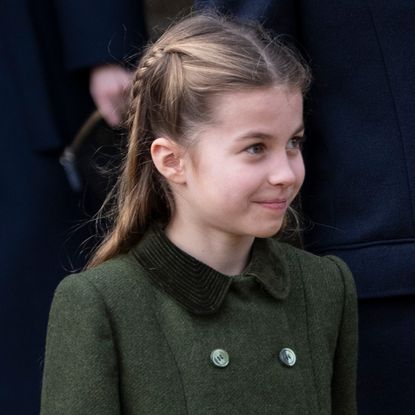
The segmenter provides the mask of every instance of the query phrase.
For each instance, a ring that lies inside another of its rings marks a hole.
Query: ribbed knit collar
[[[168,239],[160,227],[153,226],[133,249],[132,253],[141,265],[147,271],[147,275],[158,288],[170,296],[188,310],[196,314],[213,314],[219,309],[224,300],[232,282],[232,277],[220,273],[181,250]],[[250,263],[241,275],[256,277],[259,282],[263,284],[267,291],[277,299],[283,299],[288,296],[289,288],[289,279],[283,253],[278,244],[267,239],[255,239],[252,250]]]

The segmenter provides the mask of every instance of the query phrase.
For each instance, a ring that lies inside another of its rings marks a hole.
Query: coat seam
[[[98,297],[103,305],[106,317],[108,322],[114,354],[116,358],[116,366],[118,383],[117,384],[119,404],[120,409],[122,409],[123,403],[121,397],[121,372],[119,363],[120,361],[119,348],[117,345],[116,339],[114,335],[114,323],[111,317],[111,313],[109,312],[108,307],[103,295],[99,289],[94,282],[92,282],[90,278],[86,277],[85,280],[96,293]]]
[[[334,354],[333,365],[336,360],[339,346],[339,342],[341,341],[342,330],[345,323],[346,306],[347,298],[347,291],[346,276],[341,267],[336,257],[332,256],[326,256],[326,258],[332,262],[336,267],[339,273],[341,278],[343,299],[342,304],[341,316],[340,321],[339,328],[336,339],[336,348]],[[333,401],[332,404],[332,413],[334,413],[333,409]]]
[[[388,87],[392,100],[394,112],[400,139],[402,151],[402,156],[405,161],[405,165],[406,181],[407,189],[410,196],[409,201],[411,208],[412,232],[414,229],[414,211],[413,196],[410,184],[410,181],[408,165],[408,160],[406,156],[407,151],[403,137],[396,101],[392,87],[391,80],[382,46],[381,45],[379,33],[377,28],[372,10],[368,0],[366,1],[369,12],[380,53],[383,64],[385,69],[385,73]]]
[[[311,337],[310,326],[309,322],[310,314],[308,308],[308,304],[305,284],[304,277],[299,277],[302,287],[302,291],[304,302],[304,314],[306,322],[307,330],[307,345],[309,354],[311,359],[312,365],[313,380],[314,390],[316,394],[317,406],[320,414],[321,412],[321,407],[320,398],[319,398],[317,381],[316,377],[315,362],[314,356],[311,349]],[[305,271],[297,254],[296,255],[296,260],[301,272],[298,274],[302,276],[306,275]]]
[[[151,307],[161,333],[164,338],[168,348],[172,356],[172,358],[177,369],[179,376],[179,380],[183,395],[183,397],[186,413],[189,414],[188,407],[187,398],[183,381],[183,376],[174,353],[167,336],[166,335],[164,331],[161,323],[159,319],[159,316],[154,307],[154,306],[156,299],[154,293],[154,287],[150,286],[151,295],[153,299],[151,303]]]
[[[321,254],[332,251],[342,250],[344,251],[356,249],[373,248],[384,246],[394,245],[395,246],[400,245],[415,244],[415,238],[405,238],[401,239],[396,239],[382,240],[366,242],[346,244],[342,244],[326,246],[313,251]]]

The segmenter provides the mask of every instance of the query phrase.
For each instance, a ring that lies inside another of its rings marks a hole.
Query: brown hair
[[[184,145],[195,129],[212,120],[212,109],[210,103],[213,96],[231,91],[275,85],[282,85],[306,92],[310,82],[310,74],[308,68],[292,49],[269,37],[257,27],[235,22],[215,14],[205,13],[186,18],[171,27],[153,44],[148,46],[136,70],[132,88],[130,108],[127,124],[129,133],[128,150],[122,173],[115,189],[115,203],[112,213],[112,227],[95,253],[88,266],[93,267],[118,254],[128,251],[142,236],[154,219],[167,224],[174,208],[174,202],[166,182],[154,166],[150,154],[150,147],[155,137],[166,136]]]

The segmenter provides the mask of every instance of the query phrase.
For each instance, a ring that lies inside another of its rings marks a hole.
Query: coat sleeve
[[[54,0],[57,15],[62,39],[62,43],[66,69],[69,70],[80,69],[106,63],[125,63],[130,57],[134,62],[141,48],[147,37],[146,33],[143,0],[124,0],[120,1],[112,0],[90,0],[86,1],[78,0]]]
[[[332,415],[353,415],[357,413],[356,402],[356,385],[357,363],[357,299],[355,286],[353,277],[350,271],[344,262],[338,258],[330,256],[329,258],[335,262],[340,271],[343,278],[344,290],[344,295],[343,310],[335,354],[333,365],[332,392]]]
[[[75,414],[96,415],[115,415],[120,414],[120,404],[118,390],[118,370],[113,338],[108,314],[104,302],[95,288],[83,274],[65,278],[56,290],[49,318],[42,391],[41,415],[71,415]]]

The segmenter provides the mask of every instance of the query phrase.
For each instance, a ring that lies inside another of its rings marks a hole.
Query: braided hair
[[[115,190],[115,207],[112,211],[112,226],[87,266],[92,267],[121,253],[127,252],[143,235],[154,220],[167,224],[174,210],[174,199],[166,181],[153,164],[150,151],[153,140],[159,137],[168,137],[183,146],[190,145],[192,137],[198,128],[211,122],[213,118],[212,98],[227,92],[276,85],[280,85],[306,92],[310,82],[310,71],[293,50],[271,38],[258,28],[232,21],[216,14],[204,13],[184,19],[171,27],[154,43],[147,47],[136,70],[131,90],[131,98],[127,122],[129,134],[128,149],[122,173],[119,178]]]

